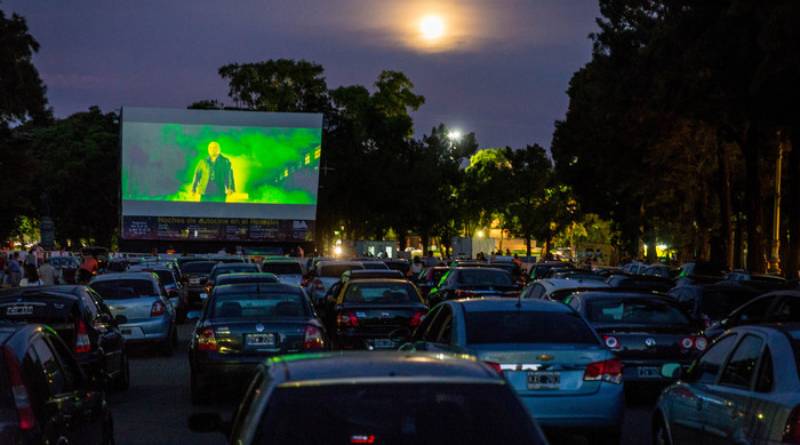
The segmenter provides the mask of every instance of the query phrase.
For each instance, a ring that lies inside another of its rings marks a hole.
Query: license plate
[[[195,285],[200,284],[200,279],[198,278],[191,278],[189,281],[190,284],[194,284]]]
[[[34,311],[34,307],[31,305],[18,305],[14,306],[11,306],[6,309],[6,316],[15,316],[32,315]]]
[[[246,334],[246,346],[263,347],[275,347],[275,335],[271,333],[266,334]]]
[[[529,390],[548,390],[559,389],[560,385],[560,373],[556,372],[529,372],[527,376],[527,385]]]
[[[200,293],[199,296],[201,300],[204,300],[208,298],[208,294],[206,293]]]
[[[396,347],[396,345],[394,341],[387,339],[376,339],[372,341],[372,343],[373,347],[377,349],[391,349]]]
[[[638,378],[661,378],[660,370],[658,367],[638,367]]]

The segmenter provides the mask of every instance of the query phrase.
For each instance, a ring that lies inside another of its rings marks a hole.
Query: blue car
[[[800,338],[800,324],[742,326],[726,332],[684,372],[678,363],[664,365],[662,372],[666,375],[681,378],[678,382],[664,390],[656,406],[653,419],[653,444],[800,444]]]
[[[434,308],[401,349],[411,351],[447,352],[473,355],[488,363],[504,376],[542,428],[553,430],[563,429],[578,430],[591,434],[593,443],[619,443],[620,431],[624,407],[624,391],[622,379],[622,365],[581,316],[569,307],[559,303],[540,300],[525,300],[498,298],[447,301]]]

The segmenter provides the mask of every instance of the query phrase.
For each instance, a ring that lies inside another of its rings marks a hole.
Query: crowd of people
[[[52,264],[51,257],[59,256],[65,257],[70,255],[64,252],[54,254],[46,251],[41,246],[37,245],[28,250],[20,250],[14,251],[4,250],[0,256],[0,287],[15,287],[46,286],[66,283],[61,271]],[[73,280],[79,283],[88,283],[92,276],[97,273],[99,266],[97,259],[91,254],[86,254],[81,258],[80,265]]]

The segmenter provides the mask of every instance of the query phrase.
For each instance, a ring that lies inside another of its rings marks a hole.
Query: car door
[[[704,422],[703,445],[744,444],[749,443],[747,438],[752,419],[751,402],[751,397],[760,359],[765,345],[765,340],[757,335],[749,333],[742,337],[727,361],[716,384],[708,386],[703,400],[704,408],[702,413]]]
[[[454,337],[453,333],[455,324],[454,316],[452,306],[446,305],[441,309],[441,314],[439,318],[441,321],[437,320],[437,325],[432,326],[427,335],[428,350],[447,352],[455,352],[457,348],[453,343]]]
[[[671,388],[666,392],[668,403],[665,409],[674,445],[685,444],[700,444],[702,439],[704,422],[702,416],[708,386],[715,384],[725,361],[735,345],[738,335],[731,334],[721,338],[716,342],[697,360],[693,364],[687,372],[683,382]]]
[[[772,437],[776,428],[775,424],[785,419],[781,415],[786,408],[776,395],[774,389],[776,380],[774,358],[781,357],[780,349],[776,349],[775,355],[769,343],[764,347],[758,366],[758,372],[751,397],[751,405],[749,409],[748,424],[746,430],[746,437],[749,443],[767,443]],[[790,349],[785,351],[785,355],[792,359],[793,354]],[[778,430],[785,425],[777,425]]]

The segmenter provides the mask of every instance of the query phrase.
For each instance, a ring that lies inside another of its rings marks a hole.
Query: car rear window
[[[258,266],[254,264],[242,263],[240,264],[236,264],[220,266],[213,270],[211,277],[215,278],[221,275],[233,273],[259,272]]]
[[[384,263],[380,262],[364,262],[363,265],[365,270],[389,270],[388,266]]]
[[[347,287],[344,297],[344,303],[392,304],[399,304],[419,302],[418,298],[415,291],[411,285],[407,283],[353,283]]]
[[[302,275],[302,269],[299,263],[273,263],[265,262],[262,266],[262,271],[272,273],[278,275]]]
[[[539,312],[527,311],[481,312],[467,312],[466,317],[467,344],[518,343],[599,344],[598,340],[588,325],[576,314],[569,312]]]
[[[182,272],[190,274],[209,274],[213,268],[217,263],[211,262],[189,262],[182,266]]]
[[[692,320],[675,305],[668,301],[653,299],[619,299],[613,298],[609,299],[588,300],[586,304],[587,308],[587,317],[590,321],[599,323],[620,324],[667,325],[689,325]]]
[[[535,445],[541,442],[526,411],[505,385],[485,384],[447,384],[393,383],[387,384],[314,385],[295,388],[279,387],[271,396],[253,443],[264,445],[296,443],[319,444],[373,443],[378,444],[427,444],[456,443],[465,445],[497,443],[507,445],[527,444]]]
[[[27,323],[40,323],[49,324],[73,320],[78,312],[77,301],[69,298],[58,297],[45,294],[23,294],[19,297],[16,297],[10,300],[6,299],[0,300],[0,319],[16,321],[23,321]]]
[[[158,291],[154,289],[153,283],[147,280],[127,279],[122,280],[111,280],[92,283],[90,287],[102,296],[104,300],[126,299],[137,298],[143,296],[150,296],[157,295]]]
[[[335,264],[333,265],[325,265],[320,267],[320,271],[319,273],[321,277],[334,277],[338,278],[345,272],[351,270],[362,270],[365,268],[360,264]]]
[[[220,276],[217,282],[218,285],[237,284],[246,284],[269,283],[277,283],[278,281],[277,277],[270,275],[239,276],[232,276],[232,274]]]
[[[267,292],[265,293],[243,294],[224,294],[215,296],[209,316],[213,318],[237,318],[252,319],[282,317],[305,317],[309,314],[302,294],[289,292]]]
[[[482,269],[472,269],[468,270],[459,270],[457,278],[457,283],[464,285],[489,285],[510,286],[514,285],[512,279],[509,273],[500,270]]]
[[[716,320],[724,318],[735,309],[745,304],[758,296],[753,293],[747,292],[714,292],[705,292],[702,297],[700,311],[704,314],[708,315],[711,319]]]

